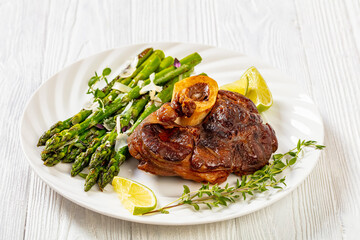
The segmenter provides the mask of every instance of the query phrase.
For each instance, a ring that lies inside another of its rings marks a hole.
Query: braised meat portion
[[[182,114],[178,108],[173,108],[176,104],[166,104],[143,121],[128,139],[128,144],[131,155],[139,160],[138,168],[157,175],[168,176],[177,176],[199,182],[221,183],[225,181],[230,173],[240,175],[252,173],[268,164],[271,154],[276,151],[278,144],[274,131],[269,124],[264,124],[255,106],[252,101],[240,94],[227,91],[219,90],[217,99],[211,111],[201,123],[195,126],[181,126],[175,122],[176,118]]]

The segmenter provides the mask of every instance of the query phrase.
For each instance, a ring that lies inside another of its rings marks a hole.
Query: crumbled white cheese
[[[153,90],[149,92],[150,100],[153,100],[155,97],[156,92]]]
[[[95,89],[93,90],[98,89],[102,89],[106,87],[107,85],[107,83],[103,80],[99,80],[101,81],[97,81],[92,87],[92,89]]]
[[[161,86],[157,86],[154,82],[155,78],[155,73],[153,73],[149,76],[150,84],[147,85],[141,88],[143,89],[140,90],[140,94],[142,95],[150,91],[153,91],[158,92],[162,91],[163,88]]]
[[[152,83],[155,79],[155,73],[152,73],[149,77],[149,78]]]
[[[109,141],[106,141],[105,144],[106,147],[111,147],[111,145]]]
[[[137,86],[141,87],[139,88],[143,87],[144,81],[143,80],[139,80],[137,84]]]
[[[154,97],[156,98],[152,99],[156,102],[163,103],[161,99],[157,96]]]
[[[126,61],[121,67],[121,73],[118,75],[123,78],[129,77],[133,74],[136,69],[136,68],[138,61],[138,56],[136,56],[132,59],[134,60]]]
[[[130,87],[121,83],[117,82],[115,82],[112,88],[113,89],[117,90],[121,92],[125,92],[126,93],[130,91],[131,89]]]
[[[153,82],[149,82],[151,83],[145,86],[140,90],[140,94],[142,95],[150,91],[153,91],[158,92],[162,91],[163,88],[160,86],[155,85]]]
[[[121,121],[120,123],[121,115],[117,115],[119,116],[116,116],[116,127],[117,135],[121,134],[122,130]],[[123,112],[124,113],[130,109],[133,103],[133,101],[130,101],[124,109]]]
[[[106,121],[104,121],[103,124],[104,128],[105,127],[107,131],[111,131],[112,130],[111,125],[108,125],[110,124]]]
[[[157,96],[155,96],[155,99],[154,97],[153,101],[156,107],[160,107],[163,103],[161,99]]]
[[[117,134],[119,135],[121,132],[120,115],[119,114],[116,118],[116,126]]]
[[[126,93],[122,93],[120,94],[116,97],[114,101],[118,99],[121,99],[125,94]]]
[[[117,151],[119,151],[122,147],[127,146],[127,141],[128,135],[124,133],[121,133],[117,135],[115,146],[114,150]]]
[[[153,103],[156,107],[160,107],[162,104],[162,100],[157,96],[155,96],[156,91],[155,93],[155,91],[150,91],[149,95],[150,97],[151,103]]]
[[[127,112],[125,111],[128,111],[132,105],[133,103],[133,101],[130,101],[122,112],[125,113]]]
[[[92,102],[91,105],[87,105],[88,103],[84,106],[84,109],[87,110],[93,110],[91,111],[96,112],[98,110],[99,106],[100,106],[98,102],[96,101],[97,102]]]

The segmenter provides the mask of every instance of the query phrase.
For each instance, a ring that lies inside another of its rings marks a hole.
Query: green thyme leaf
[[[190,193],[190,190],[188,186],[187,185],[183,185],[184,190],[184,194],[186,194]]]
[[[296,155],[296,153],[294,152],[289,152],[288,154],[291,156],[295,157]]]
[[[200,209],[199,205],[195,203],[190,204],[193,206],[195,210],[199,211]]]
[[[296,158],[292,158],[291,160],[290,158],[289,165],[294,165],[297,159]]]

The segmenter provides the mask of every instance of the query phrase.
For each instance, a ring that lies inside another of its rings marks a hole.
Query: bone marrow
[[[188,97],[195,101],[208,101],[210,92],[209,91],[209,85],[205,83],[201,82],[203,83],[197,83],[193,85],[188,88]]]
[[[171,107],[175,109],[178,115],[177,123],[183,126],[194,126],[202,122],[202,121],[207,115],[210,112],[216,101],[218,92],[218,87],[217,82],[208,76],[199,75],[184,79],[175,84],[171,103]]]

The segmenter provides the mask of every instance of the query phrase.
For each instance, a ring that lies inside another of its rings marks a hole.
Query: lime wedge
[[[258,70],[254,67],[250,67],[241,77],[240,80],[234,82],[223,86],[222,85],[221,89],[237,92],[242,94],[252,100],[256,106],[259,112],[265,111],[271,107],[273,103],[272,95],[265,81]]]
[[[140,215],[152,210],[156,207],[157,203],[157,199],[151,189],[139,183],[126,178],[118,177],[114,177],[113,182],[112,180],[112,185],[117,193],[123,206],[128,210],[134,215]]]
[[[261,112],[265,111],[271,107],[273,103],[273,100],[272,95],[264,79],[260,73],[255,67],[251,67],[243,74],[249,77],[249,88],[247,93],[246,96],[254,102],[259,112]]]
[[[239,93],[245,96],[246,96],[247,92],[248,92],[249,82],[249,77],[244,74],[240,79],[240,80],[221,86],[220,89],[225,90],[226,90]]]

